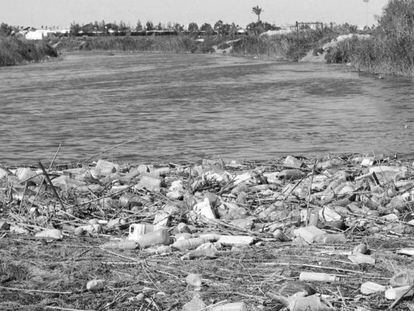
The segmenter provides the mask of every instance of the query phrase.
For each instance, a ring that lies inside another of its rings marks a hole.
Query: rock
[[[390,279],[390,285],[394,287],[398,287],[409,286],[414,285],[414,270],[406,270],[408,271],[403,271],[396,274]]]
[[[152,192],[160,192],[161,188],[161,180],[158,178],[153,177],[149,176],[142,176],[139,182],[134,188],[137,189],[142,190],[140,189],[145,189]]]
[[[191,233],[192,231],[190,227],[185,223],[182,222],[178,224],[175,228],[175,232],[180,233]]]
[[[95,167],[91,170],[92,177],[98,179],[101,177],[105,177],[119,170],[119,165],[113,163],[105,160],[99,159]]]
[[[182,200],[183,198],[183,193],[182,193],[178,191],[170,191],[166,194],[167,198],[168,198],[172,200]]]
[[[341,244],[346,243],[346,239],[345,235],[341,233],[337,234],[330,234],[324,233],[326,234],[319,235],[314,238],[314,242],[324,244]]]
[[[19,181],[25,181],[32,178],[36,176],[38,174],[34,171],[31,170],[33,169],[27,168],[22,167],[17,169],[15,174]]]
[[[129,208],[129,209],[135,206],[142,206],[142,204],[141,200],[139,196],[133,193],[125,192],[127,193],[124,193],[120,196],[118,201],[119,205],[120,206],[125,208]]]
[[[279,229],[276,229],[272,234],[274,238],[275,238],[281,242],[284,242],[289,241],[289,238],[285,235],[283,231]]]
[[[247,172],[240,174],[235,177],[233,183],[233,185],[237,186],[238,185],[243,183],[247,183],[247,182],[252,180],[253,178],[253,176],[251,172]]]
[[[339,166],[343,164],[343,161],[339,159],[333,159],[318,163],[316,167],[321,170],[325,170],[330,168]]]
[[[339,214],[333,209],[329,207],[325,207],[319,210],[319,219],[320,219],[326,222],[335,222],[340,221],[342,220],[342,216]]]
[[[0,180],[7,177],[9,174],[10,173],[6,170],[0,167]]]
[[[204,197],[208,199],[211,207],[213,208],[217,207],[220,203],[220,197],[215,194],[210,192],[206,192],[204,195]]]
[[[206,310],[206,306],[204,302],[202,300],[199,294],[195,294],[190,302],[187,303],[183,306],[182,311],[199,311]]]
[[[284,166],[299,169],[303,164],[303,162],[298,159],[294,157],[289,155],[290,156],[287,156],[283,162],[283,164]]]
[[[9,229],[10,231],[10,232],[18,234],[29,234],[29,231],[26,229],[22,227],[15,225],[11,225]]]
[[[189,252],[181,258],[184,259],[190,259],[188,260],[199,258],[209,258],[214,259],[212,258],[217,258],[217,255],[218,251],[216,247],[213,243],[206,243],[201,245],[196,249]]]
[[[353,183],[349,182],[344,182],[346,183],[343,183],[334,188],[334,192],[339,196],[347,195],[352,194],[355,190],[355,186]]]
[[[242,191],[237,194],[237,197],[235,202],[236,204],[245,205],[247,204],[248,194],[246,192]]]
[[[0,220],[0,230],[9,230],[10,228],[10,224],[8,223],[6,223],[8,222],[4,220]]]
[[[75,234],[78,235],[78,234],[81,235],[85,233],[86,232],[89,234],[97,234],[102,232],[102,227],[100,224],[96,223],[97,224],[92,224],[81,226],[75,229]]]
[[[203,201],[196,204],[193,209],[198,215],[201,215],[209,219],[216,219],[215,213],[213,211],[208,198],[205,198]]]
[[[94,292],[99,291],[103,289],[104,289],[106,282],[104,279],[95,279],[87,282],[86,287],[87,290],[90,291]]]
[[[202,282],[202,278],[200,274],[190,274],[185,278],[186,282],[189,286],[193,287],[195,291],[199,291],[201,290]]]
[[[247,211],[245,208],[241,207],[234,203],[228,202],[230,203],[224,203],[224,209],[222,205],[221,209],[222,213],[220,213],[221,218],[225,220],[229,220],[242,219],[247,217]]]
[[[68,191],[72,189],[77,189],[77,188],[82,186],[86,186],[86,183],[78,180],[76,180],[64,175],[62,175],[52,180],[52,184],[56,187],[57,187],[64,191]],[[88,188],[85,189],[88,191]]]
[[[121,220],[120,218],[116,218],[114,219],[110,219],[106,225],[107,229],[119,229],[119,228],[121,225]]]
[[[267,172],[263,173],[263,175],[266,179],[269,184],[274,184],[281,185],[282,183],[279,178],[279,172]]]
[[[281,171],[279,174],[279,178],[283,179],[292,180],[296,180],[301,178],[305,175],[304,174],[301,170],[297,169],[288,169]]]
[[[407,201],[400,195],[393,197],[389,203],[387,205],[387,210],[389,210],[391,211],[395,209],[399,211],[403,211],[405,208],[407,204]]]
[[[356,254],[356,253],[367,254],[369,253],[368,246],[364,243],[362,243],[358,245],[353,249],[353,253]]]
[[[326,232],[314,226],[307,226],[309,227],[305,227],[297,229],[294,230],[294,235],[301,238],[307,242],[309,243],[313,243],[317,237],[326,234]]]
[[[287,298],[288,303],[287,306],[290,311],[322,311],[331,310],[331,308],[323,302],[319,296],[315,295],[308,296],[304,297],[303,293],[298,293],[294,295]]]
[[[171,213],[169,213],[164,211],[160,211],[155,214],[153,223],[156,229],[168,228],[170,226],[171,218]]]
[[[364,158],[361,163],[361,166],[366,167],[372,166],[374,163],[374,158]]]
[[[302,292],[303,292],[305,297],[306,296],[312,295],[316,293],[316,291],[312,286],[307,283],[300,281],[286,281],[281,287],[279,291],[280,295],[284,296],[286,297],[291,296],[297,293]]]
[[[348,255],[348,259],[352,262],[356,264],[368,264],[375,265],[375,259],[368,255],[367,255],[360,253],[356,253]]]
[[[230,222],[231,225],[244,229],[249,230],[251,230],[253,226],[253,219],[249,218],[244,218],[246,219],[235,219]]]
[[[373,282],[369,282],[369,281],[362,284],[360,290],[362,294],[367,295],[374,294],[380,292],[384,292],[386,291],[386,287],[382,285]]]
[[[390,214],[383,216],[380,218],[388,222],[395,222],[399,220],[399,217],[397,215],[393,214]]]
[[[150,169],[149,175],[155,177],[160,177],[168,175],[170,171],[170,168],[168,167],[163,167],[159,168],[156,168]]]
[[[370,174],[375,173],[377,177],[381,184],[381,185],[386,184],[392,181],[396,181],[403,178],[407,176],[408,171],[407,167],[401,166],[402,167],[386,166],[375,166],[369,168],[369,172]]]

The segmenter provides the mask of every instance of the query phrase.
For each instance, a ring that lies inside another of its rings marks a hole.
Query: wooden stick
[[[41,185],[42,186],[45,180],[45,176],[43,176],[42,181],[41,179],[40,187],[39,187],[33,200],[31,203],[31,205],[32,207],[34,203],[40,193],[41,189]],[[58,149],[54,155],[48,169],[50,170],[52,167],[57,156],[59,152],[61,147],[61,143],[60,142]],[[42,174],[40,174],[35,175],[38,176]],[[34,175],[32,178],[35,177]]]
[[[53,294],[70,295],[74,293],[72,292],[63,292],[55,291],[41,290],[18,288],[10,287],[0,286],[0,290],[1,289],[7,290],[14,291],[31,292],[49,294]]]
[[[80,309],[67,308],[56,306],[45,306],[45,308],[50,309],[58,310],[69,311],[93,311],[95,310],[86,309],[88,310]]]
[[[310,215],[310,203],[311,193],[313,181],[315,170],[317,164],[317,160],[316,159],[313,168],[312,166],[311,178],[309,187],[308,191],[307,206],[307,216],[306,223],[307,227],[309,225]]]
[[[49,176],[41,162],[42,161],[39,161],[39,165],[42,170],[45,177],[47,181],[51,187],[53,191],[54,194],[60,203],[61,206],[63,211],[65,210],[64,204],[63,203],[60,197],[57,192],[57,191],[49,177]]]

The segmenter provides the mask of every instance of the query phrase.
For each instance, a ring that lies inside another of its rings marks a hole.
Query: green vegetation
[[[379,24],[375,31],[370,39],[361,40],[356,38],[342,42],[328,52],[327,61],[332,63],[349,62],[358,70],[375,73],[401,75],[414,77],[414,0],[391,0],[385,8],[383,14],[379,19]]]
[[[48,38],[64,50],[113,50],[147,52],[180,53],[209,53],[214,51],[214,46],[224,49],[232,47],[231,53],[238,56],[245,55],[272,58],[281,58],[293,61],[298,61],[313,50],[315,54],[326,52],[326,62],[331,63],[352,63],[356,69],[368,72],[414,76],[414,0],[390,0],[378,22],[378,26],[358,31],[357,27],[349,24],[337,25],[324,25],[320,23],[297,23],[290,31],[270,36],[262,34],[269,30],[281,30],[277,26],[261,21],[260,17],[263,9],[257,5],[251,9],[257,17],[257,21],[247,25],[245,30],[233,23],[229,24],[219,20],[212,25],[207,23],[200,25],[193,22],[186,26],[176,23],[161,24],[149,21],[142,23],[138,20],[136,26],[132,27],[122,22],[116,23],[95,22],[84,25],[72,23],[69,37]],[[0,24],[0,65],[10,65],[28,61],[38,61],[50,56],[56,56],[56,51],[43,41],[31,42],[12,36],[19,30],[5,24]],[[341,35],[362,33],[372,35],[368,38],[354,37],[339,42],[324,52],[321,47]]]
[[[5,36],[0,34],[0,66],[7,66],[19,64],[27,62],[38,62],[47,59],[51,57],[57,57],[58,55],[55,49],[54,49],[44,41],[35,42],[26,40],[22,38],[18,38],[9,36]]]
[[[323,27],[315,29],[308,28],[284,34],[277,34],[272,36],[251,34],[243,38],[234,44],[233,50],[233,54],[238,55],[255,55],[259,57],[280,58],[287,59],[293,61],[297,61],[304,57],[310,50],[316,50],[324,44],[337,37],[338,35],[351,33],[354,31],[355,27],[351,25],[345,24],[340,26],[330,27]]]
[[[60,41],[59,49],[64,50],[80,50],[89,51],[93,50],[114,51],[147,52],[176,53],[209,53],[214,51],[213,46],[218,45],[225,41],[224,38],[213,36],[206,37],[203,42],[197,41],[194,37],[187,35],[179,35],[175,36],[129,36],[121,37],[113,36],[91,37],[71,37],[59,39]]]
[[[252,8],[252,12],[256,15],[257,15],[258,19],[258,22],[260,22],[260,16],[263,11],[262,7],[261,9],[258,5]]]

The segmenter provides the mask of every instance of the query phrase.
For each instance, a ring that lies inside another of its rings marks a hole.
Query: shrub
[[[375,73],[393,74],[409,76],[414,76],[414,0],[391,0],[385,8],[383,14],[379,19],[379,24],[371,39],[365,40],[352,39],[341,42],[334,48],[329,51],[326,60],[333,63],[350,62],[359,70],[367,71]]]
[[[22,38],[0,36],[0,66],[5,66],[14,65],[25,62],[30,62],[34,61],[37,62],[47,58],[48,57],[58,57],[58,52],[45,42],[43,41],[32,41],[26,40]]]

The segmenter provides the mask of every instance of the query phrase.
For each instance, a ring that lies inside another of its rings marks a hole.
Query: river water
[[[120,161],[153,162],[176,161],[218,157],[229,159],[271,159],[283,154],[308,154],[334,152],[414,153],[414,80],[398,78],[378,78],[353,72],[346,67],[321,64],[276,62],[214,55],[111,54],[67,54],[62,61],[12,67],[0,68],[0,162],[10,164],[33,164],[38,160],[49,161],[61,143],[59,162],[73,162],[90,157],[94,159],[104,157]]]

